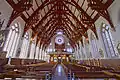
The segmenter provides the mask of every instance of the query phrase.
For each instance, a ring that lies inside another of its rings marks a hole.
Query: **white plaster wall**
[[[88,50],[87,52],[86,47],[86,39],[83,35],[82,37],[83,43],[83,48],[82,46],[83,50],[83,51],[82,55],[83,59],[87,59],[87,54],[89,53],[86,53],[90,51]]]
[[[96,36],[94,33],[91,29],[88,29],[87,33],[88,33],[89,44],[90,46],[89,45],[90,51],[91,53],[93,58],[100,58],[100,56],[99,52],[97,53],[93,53],[93,51],[91,41],[91,34],[95,37],[96,41],[96,44],[98,47],[97,47],[99,51],[99,43],[98,45],[99,38],[98,40]]]
[[[83,59],[82,58],[82,50],[81,52],[82,47],[81,49],[82,45],[80,41],[79,42],[79,60]]]
[[[23,44],[25,44],[24,40],[24,36],[25,32],[23,35],[20,40],[19,45],[20,43],[19,47],[20,53],[19,58],[27,58],[27,55],[28,55],[30,51],[29,50],[31,49],[29,49],[31,38],[32,34],[32,30],[30,29],[28,30],[27,31],[27,32],[29,36],[27,46],[26,44],[27,48],[25,51],[27,52],[22,51],[25,49],[22,47],[26,45]],[[23,56],[24,54],[25,56]],[[28,51],[29,51],[29,52],[28,53]],[[26,55],[25,55],[25,54],[26,54]]]
[[[115,27],[118,27],[116,26],[120,25],[120,0],[114,0],[114,1],[110,7],[108,9],[109,14],[110,14],[111,19]],[[120,27],[119,28],[120,30]]]
[[[39,53],[40,41],[36,44],[37,46],[36,47],[35,58],[35,59],[39,59]]]
[[[116,31],[114,31],[116,32],[112,31],[112,35],[114,39],[114,42],[116,48],[119,41],[120,44],[120,36],[119,38],[120,34],[119,36],[120,32],[120,0],[115,0],[114,2],[108,9],[111,19],[115,27]]]
[[[89,43],[89,51],[92,55],[92,50],[90,37],[91,37],[91,33],[93,33],[92,30],[88,29],[87,31]]]
[[[37,40],[37,36],[35,36],[34,39],[33,38],[31,45],[30,43],[31,49],[30,50],[30,54],[29,58],[32,59],[36,58],[35,57],[36,44]]]
[[[32,34],[32,29],[30,29],[27,31],[29,35],[29,40],[28,51],[29,56],[28,57],[30,56],[30,52],[31,46],[30,48],[31,44],[31,40]]]
[[[0,19],[4,20],[5,18],[5,21],[2,28],[0,29],[4,30],[5,29],[8,22],[9,18],[11,15],[13,9],[12,8],[7,2],[6,0],[0,0],[0,13],[1,11]]]

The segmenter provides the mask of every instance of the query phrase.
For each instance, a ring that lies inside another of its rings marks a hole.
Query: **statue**
[[[118,42],[117,49],[120,56],[120,42]]]
[[[100,47],[99,52],[101,57],[104,58],[104,54],[102,49]]]

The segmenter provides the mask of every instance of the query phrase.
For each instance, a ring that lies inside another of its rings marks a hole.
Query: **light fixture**
[[[57,36],[55,39],[55,43],[61,45],[64,43],[64,39],[63,36]]]

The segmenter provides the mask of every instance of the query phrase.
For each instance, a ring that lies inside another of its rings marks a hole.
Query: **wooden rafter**
[[[9,26],[13,20],[19,16],[21,16],[26,23],[25,26],[25,31],[29,30],[27,29],[32,29],[33,31],[33,37],[37,36],[37,42],[41,41],[40,42],[40,44],[44,46],[44,50],[49,43],[50,43],[50,39],[54,36],[56,31],[59,29],[63,30],[64,31],[64,35],[66,35],[70,41],[71,44],[75,46],[76,46],[77,42],[81,41],[82,43],[82,36],[88,38],[87,31],[89,29],[90,29],[97,35],[94,22],[100,17],[98,16],[102,16],[110,23],[111,27],[114,27],[111,20],[110,19],[109,12],[108,14],[107,8],[112,4],[114,0],[107,0],[107,2],[103,4],[103,0],[82,0],[81,6],[79,3],[80,0],[42,0],[38,1],[36,0],[34,1],[36,6],[37,6],[37,9],[33,9],[35,8],[21,3],[23,3],[26,1],[22,0],[18,0],[19,3],[15,4],[14,0],[7,0],[8,3],[12,6],[13,10],[13,12],[8,23]],[[27,9],[30,9],[34,12],[30,15],[29,11],[27,11]],[[24,13],[23,14],[24,10],[28,16],[28,18],[27,19]],[[98,13],[94,16],[93,16],[97,10]],[[92,12],[90,13],[88,13],[89,11],[90,8]],[[38,2],[42,2],[40,6]],[[84,6],[86,5],[86,9],[84,9]],[[87,5],[85,4],[87,3]]]
[[[22,0],[17,2],[19,3],[14,4],[16,3],[12,0],[7,0],[8,3],[12,6],[13,10],[7,25],[8,28],[14,19],[15,20],[17,17],[22,15],[22,12],[30,9],[31,6],[32,8],[32,3],[30,3],[29,0]],[[29,1],[29,4],[26,3],[28,3]]]

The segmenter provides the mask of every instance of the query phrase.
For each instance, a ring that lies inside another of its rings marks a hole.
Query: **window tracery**
[[[92,53],[92,57],[94,58],[97,58],[99,56],[98,52],[98,48],[95,36],[91,33],[90,39],[91,37],[90,41],[91,40]]]
[[[105,24],[102,24],[101,34],[102,36],[103,41],[105,48],[106,52],[106,56],[109,57],[116,56],[115,51],[115,50],[112,37],[111,34],[109,26]]]
[[[7,51],[7,53],[6,57],[12,56],[11,57],[15,54],[17,41],[19,40],[19,27],[18,23],[15,23],[15,24],[11,26],[9,32],[5,45],[3,50],[6,51]]]
[[[26,32],[23,38],[22,46],[21,49],[20,58],[27,58],[28,54],[29,42],[29,36],[28,32]]]

